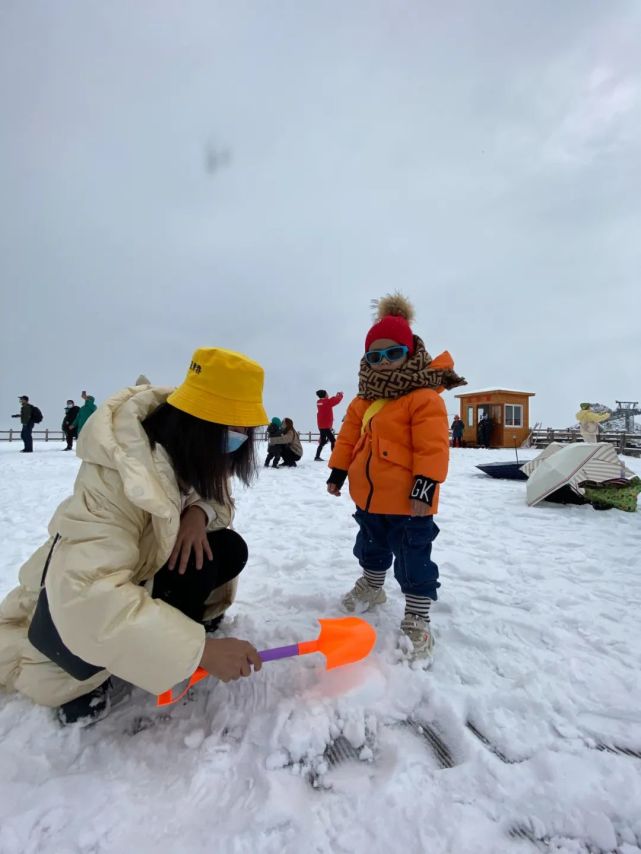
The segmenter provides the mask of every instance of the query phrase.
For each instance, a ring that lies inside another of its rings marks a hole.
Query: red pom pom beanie
[[[365,342],[365,352],[369,350],[372,342],[378,339],[390,339],[408,347],[410,356],[414,354],[414,336],[409,323],[405,317],[398,315],[387,315],[375,323],[368,332]]]

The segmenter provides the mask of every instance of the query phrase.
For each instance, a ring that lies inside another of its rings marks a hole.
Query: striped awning
[[[585,491],[578,485],[585,481],[593,481],[599,483],[615,478],[632,478],[635,474],[620,461],[613,446],[606,443],[574,443],[566,445],[552,443],[538,457],[522,466],[521,470],[529,475],[527,483],[527,504],[532,507],[563,486],[568,485],[579,495],[583,495]]]

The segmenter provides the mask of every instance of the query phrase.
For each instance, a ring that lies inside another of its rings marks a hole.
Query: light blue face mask
[[[232,430],[228,430],[227,434],[226,449],[225,453],[232,453],[239,449],[247,440],[248,436],[244,433],[240,433]]]

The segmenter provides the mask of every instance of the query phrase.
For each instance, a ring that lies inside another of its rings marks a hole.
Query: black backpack
[[[33,422],[37,424],[42,422],[43,416],[41,410],[36,406],[32,404],[32,415],[31,417]]]

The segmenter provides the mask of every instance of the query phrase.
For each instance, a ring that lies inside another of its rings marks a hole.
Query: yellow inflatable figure
[[[591,411],[589,403],[580,403],[580,411],[576,413],[576,418],[579,423],[580,433],[585,443],[596,443],[598,440],[598,435],[599,431],[598,424],[610,418],[610,413],[598,413]]]

